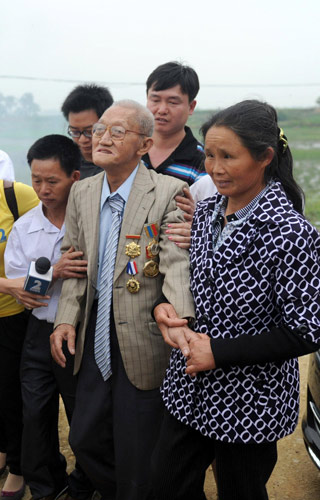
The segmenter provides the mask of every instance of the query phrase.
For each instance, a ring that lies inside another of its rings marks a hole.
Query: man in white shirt
[[[63,399],[67,416],[70,423],[74,405],[76,382],[73,376],[73,358],[69,356],[67,370],[63,370],[51,360],[49,337],[52,332],[63,279],[86,276],[86,261],[80,260],[83,254],[71,248],[61,256],[60,248],[65,231],[64,220],[69,193],[72,185],[80,176],[79,169],[81,158],[78,146],[70,139],[61,135],[49,135],[38,140],[29,150],[27,159],[31,169],[32,185],[40,200],[40,204],[20,218],[14,225],[7,244],[5,256],[6,277],[11,278],[26,276],[30,262],[40,257],[47,257],[53,267],[53,281],[48,292],[51,297],[44,306],[33,310],[30,319],[22,354],[21,374],[24,420],[24,428],[22,442],[22,472],[26,482],[29,486],[34,500],[44,499],[52,500],[63,490],[69,487],[68,496],[82,500],[87,498],[92,487],[78,466],[68,479],[65,459],[59,451],[58,424],[59,392]]]

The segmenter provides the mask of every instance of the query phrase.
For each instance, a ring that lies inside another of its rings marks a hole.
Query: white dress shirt
[[[28,212],[18,219],[14,224],[7,243],[4,257],[5,259],[5,271],[7,278],[14,278],[23,277],[27,275],[30,262],[35,260],[40,257],[47,257],[53,265],[57,263],[61,256],[60,248],[65,231],[65,225],[60,229],[51,223],[44,215],[41,201],[39,205]],[[52,323],[55,319],[58,303],[62,285],[62,280],[58,279],[49,289],[48,294],[52,297],[48,302],[48,306],[44,307],[34,308],[32,314],[39,319]]]
[[[195,202],[196,203],[202,200],[213,196],[217,191],[216,187],[211,178],[208,174],[203,176],[193,184],[190,187],[190,191]]]

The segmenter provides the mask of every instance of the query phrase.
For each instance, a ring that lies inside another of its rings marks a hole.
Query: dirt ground
[[[305,449],[302,436],[300,423],[302,415],[305,410],[306,388],[308,361],[308,356],[300,358],[301,388],[301,407],[299,424],[295,432],[290,436],[280,441],[278,445],[278,462],[271,478],[268,484],[269,500],[320,500],[320,473],[310,459]],[[68,431],[68,427],[63,409],[60,412],[60,421],[61,451],[67,458],[69,470],[73,468],[74,458],[67,442]],[[205,487],[207,500],[216,500],[217,496],[216,489],[213,477],[212,471],[208,469]],[[23,500],[27,500],[31,497],[28,488]],[[3,477],[0,481],[0,489],[5,481],[4,480]]]

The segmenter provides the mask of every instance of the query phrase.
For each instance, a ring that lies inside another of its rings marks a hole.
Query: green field
[[[320,108],[316,109],[278,109],[279,123],[287,135],[294,160],[294,171],[296,180],[304,190],[306,197],[306,215],[310,221],[320,229],[320,198],[319,194],[320,178]],[[65,121],[61,115],[55,116],[37,116],[30,118],[18,117],[6,117],[0,124],[0,148],[9,153],[14,163],[17,180],[30,184],[30,177],[29,168],[25,159],[28,148],[39,137],[52,133],[66,134],[67,126]],[[194,113],[189,120],[189,124],[196,136],[201,139],[199,133],[199,128],[214,111],[202,110]]]

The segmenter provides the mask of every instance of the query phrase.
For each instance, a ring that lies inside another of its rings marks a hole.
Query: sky
[[[0,26],[0,93],[19,97],[26,92],[32,92],[42,111],[58,112],[65,97],[77,84],[84,82],[104,83],[109,87],[115,99],[131,98],[145,104],[145,82],[148,76],[158,65],[171,60],[177,60],[192,66],[198,73],[201,88],[197,100],[199,109],[213,109],[227,106],[246,98],[263,99],[278,107],[313,107],[320,94],[320,0],[159,0],[93,0],[55,0],[48,2],[41,0],[10,0],[1,3]]]

